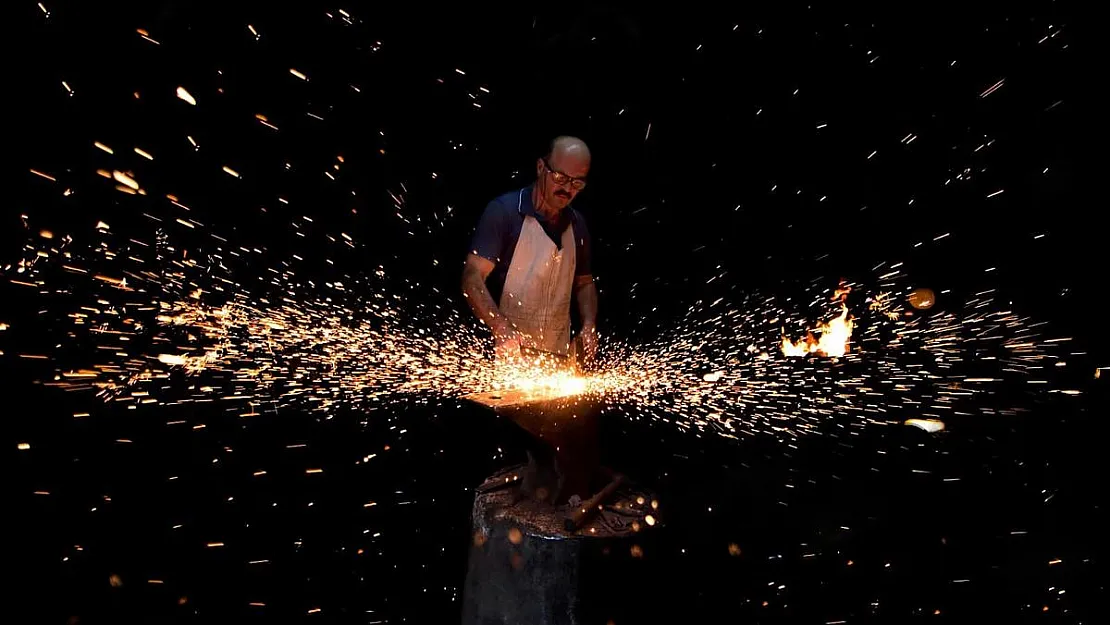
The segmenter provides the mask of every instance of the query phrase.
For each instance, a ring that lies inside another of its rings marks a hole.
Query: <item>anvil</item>
[[[518,390],[506,390],[467,395],[465,399],[493,410],[497,414],[510,420],[532,435],[536,444],[529,454],[529,470],[522,480],[521,489],[523,495],[557,504],[565,503],[572,495],[577,495],[584,500],[589,498],[599,471],[599,420],[602,398],[594,394],[554,396],[547,394]]]

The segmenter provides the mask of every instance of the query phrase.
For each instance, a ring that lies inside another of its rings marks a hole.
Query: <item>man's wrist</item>
[[[500,314],[495,314],[491,319],[489,324],[492,331],[496,334],[507,334],[512,331],[513,327],[508,318]]]

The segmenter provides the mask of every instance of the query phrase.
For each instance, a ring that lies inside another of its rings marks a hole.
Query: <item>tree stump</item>
[[[464,589],[463,625],[574,625],[596,621],[586,615],[606,615],[607,604],[623,600],[606,581],[625,574],[615,570],[635,557],[637,534],[658,523],[657,504],[650,493],[624,482],[606,503],[576,530],[568,531],[564,521],[576,511],[571,505],[557,506],[518,496],[516,492],[525,467],[521,465],[507,469],[491,477],[477,490],[472,511],[473,534]]]

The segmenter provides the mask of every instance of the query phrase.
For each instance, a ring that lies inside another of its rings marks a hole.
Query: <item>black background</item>
[[[9,65],[7,170],[15,176],[2,216],[2,264],[18,259],[27,231],[20,222],[81,236],[103,219],[120,235],[150,236],[148,215],[181,216],[163,197],[175,193],[208,230],[172,232],[184,247],[203,251],[210,231],[262,252],[241,276],[299,254],[301,275],[323,280],[363,274],[383,264],[399,283],[418,282],[453,293],[472,224],[490,197],[529,183],[535,160],[554,134],[579,134],[594,150],[590,185],[578,203],[592,227],[603,330],[620,337],[644,319],[673,319],[698,299],[755,291],[797,294],[802,284],[873,279],[876,264],[904,261],[913,282],[960,296],[994,287],[1018,312],[1051,322],[1057,335],[1075,337],[1076,365],[1086,377],[1099,362],[1104,302],[1096,205],[1080,195],[1075,160],[1082,144],[1072,7],[1056,1],[989,10],[913,5],[903,15],[797,4],[767,18],[736,9],[638,10],[598,4],[533,5],[501,10],[313,4],[175,2],[107,5],[49,3],[49,17],[32,3],[9,10],[18,49]],[[32,337],[4,336],[5,390],[36,407],[6,410],[10,441],[33,441],[16,459],[20,557],[35,622],[294,620],[450,622],[456,619],[468,540],[469,487],[521,454],[511,431],[480,416],[457,412],[316,416],[288,414],[246,427],[217,415],[184,415],[208,423],[200,434],[165,427],[173,415],[104,414],[82,421],[70,417],[82,399],[59,396],[29,383],[47,372],[6,358]],[[641,424],[616,424],[611,460],[659,490],[670,513],[668,527],[643,562],[652,584],[631,589],[624,616],[674,612],[678,621],[785,622],[959,620],[1094,622],[1105,601],[1096,549],[1102,516],[1091,468],[1098,436],[1093,419],[1105,414],[1105,383],[1094,382],[1077,403],[1045,406],[1026,418],[970,422],[937,439],[915,431],[869,432],[848,446],[819,437],[794,450],[769,441],[727,445]],[[94,174],[97,168],[133,170],[150,196],[122,196]],[[38,303],[5,285],[2,321],[35,317]],[[354,467],[347,462],[388,445],[380,464]],[[389,192],[402,194],[411,225],[398,220]],[[309,237],[294,237],[291,222],[311,216]],[[322,238],[340,231],[356,239],[352,249]],[[174,97],[180,84],[198,99],[194,108]],[[149,162],[129,150],[137,144],[157,157]],[[250,477],[258,466],[268,467],[267,482]],[[319,480],[302,469],[329,465]]]

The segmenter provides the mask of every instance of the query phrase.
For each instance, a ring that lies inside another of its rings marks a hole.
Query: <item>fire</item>
[[[807,333],[806,337],[796,342],[792,342],[785,335],[782,339],[782,351],[784,355],[792,357],[800,357],[810,353],[828,357],[842,357],[849,351],[849,345],[854,326],[854,320],[850,318],[847,306],[842,303],[840,315],[826,323],[823,323],[815,330],[821,334],[819,339],[815,338],[812,332]]]

